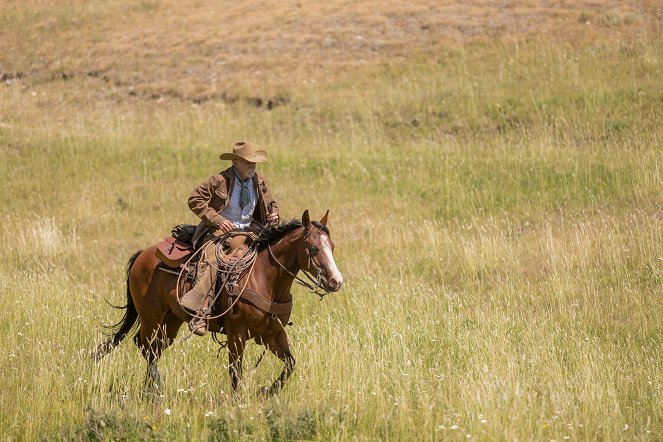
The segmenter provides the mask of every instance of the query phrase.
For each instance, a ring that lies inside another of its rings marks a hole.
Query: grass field
[[[0,439],[7,440],[658,440],[663,438],[663,69],[662,11],[657,2],[596,1],[544,7],[534,1],[452,3],[332,2],[233,3],[92,1],[0,3],[0,263],[0,299],[4,305],[0,352]],[[271,382],[282,366],[270,357],[253,369],[262,349],[249,345],[239,402],[231,399],[226,354],[208,337],[176,342],[159,362],[166,388],[158,401],[141,397],[145,363],[129,338],[97,366],[87,354],[103,337],[101,323],[116,323],[121,315],[102,301],[124,302],[124,269],[130,254],[167,236],[173,224],[197,221],[185,204],[192,187],[226,166],[217,156],[245,137],[267,148],[272,161],[262,166],[285,219],[300,217],[305,208],[319,218],[328,207],[337,263],[346,280],[343,290],[321,301],[297,287],[290,341],[298,366],[282,394],[265,402],[254,397],[257,387]]]

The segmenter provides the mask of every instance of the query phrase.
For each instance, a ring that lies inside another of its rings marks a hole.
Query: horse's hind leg
[[[283,329],[268,338],[264,342],[266,347],[277,357],[284,362],[284,367],[279,377],[273,383],[271,387],[261,389],[258,394],[263,395],[271,396],[279,392],[294,370],[296,361],[290,350],[287,335],[284,329]]]
[[[147,362],[147,367],[144,388],[145,393],[149,395],[157,393],[162,390],[163,382],[159,372],[157,363],[162,353],[174,340],[182,323],[183,322],[169,310],[160,323],[154,323],[150,325],[145,322],[141,323],[140,331],[136,338],[136,343],[141,350]]]
[[[147,366],[143,391],[144,395],[149,396],[153,396],[159,393],[162,388],[162,379],[158,369],[157,362],[161,354],[160,343],[163,339],[163,332],[160,324],[154,324],[148,325],[144,320],[141,324],[139,333],[135,339],[135,343],[140,349],[147,362]]]

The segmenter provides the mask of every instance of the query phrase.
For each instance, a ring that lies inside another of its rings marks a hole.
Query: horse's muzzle
[[[335,292],[339,291],[343,283],[343,278],[341,274],[326,278],[322,278],[322,284],[324,289],[329,292]]]

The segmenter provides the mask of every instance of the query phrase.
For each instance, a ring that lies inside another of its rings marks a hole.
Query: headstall
[[[313,293],[319,296],[321,301],[329,292],[322,286],[322,271],[313,258],[313,253],[307,245],[306,252],[309,259],[309,267],[313,266],[316,270],[317,274],[314,278],[306,269],[301,269],[301,270],[310,282],[304,280],[293,273],[277,260],[272,251],[269,242],[267,245],[270,255],[279,265],[283,269],[294,278],[297,283],[309,289]],[[304,241],[311,232],[309,231],[304,237]]]

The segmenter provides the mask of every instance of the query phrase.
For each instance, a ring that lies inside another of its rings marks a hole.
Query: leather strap
[[[248,288],[244,288],[241,294],[240,298],[244,299],[260,309],[266,312],[279,315],[282,314],[289,314],[292,310],[292,301],[285,303],[279,303],[268,300],[257,292]],[[234,286],[232,290],[232,295],[237,296],[241,288],[236,286]]]

